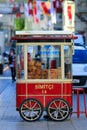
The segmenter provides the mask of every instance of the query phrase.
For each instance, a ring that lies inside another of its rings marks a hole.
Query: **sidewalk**
[[[5,64],[3,69],[3,73],[1,75],[0,73],[0,78],[4,78],[2,77],[6,78],[4,77],[8,78],[6,77],[11,77],[11,72],[9,66],[6,64]]]
[[[33,130],[37,129],[38,130],[86,130],[87,128],[87,119],[83,113],[80,117],[81,118],[77,118],[76,115],[73,114],[72,117],[66,120],[61,122],[47,121],[42,118],[39,120],[35,122],[27,122],[23,121],[21,117],[20,116],[18,111],[16,111],[16,91],[15,87],[16,89],[16,85],[14,82],[13,85],[10,79],[9,80],[4,79],[0,79],[0,85],[3,84],[5,88],[0,94],[0,130]]]

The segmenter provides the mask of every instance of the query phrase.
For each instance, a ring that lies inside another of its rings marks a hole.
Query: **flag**
[[[40,18],[40,1],[32,0],[28,0],[28,15],[26,16],[32,16],[34,20],[34,23],[38,23]],[[26,9],[27,11],[27,7],[26,5]]]
[[[62,13],[62,4],[63,0],[51,0],[51,19],[52,23],[56,23],[57,21],[57,17],[56,19],[57,15],[57,14]]]
[[[29,10],[28,11],[29,15],[33,16],[33,0],[28,0],[28,6]]]
[[[21,14],[22,13],[24,13],[24,3],[23,2],[19,4]]]
[[[41,6],[42,10],[43,11],[45,15],[49,15],[50,13],[50,8],[48,8],[47,4],[50,4],[46,2],[41,2]]]
[[[62,1],[64,0],[52,0],[53,7],[56,13],[61,13],[62,11]]]
[[[33,6],[33,12],[34,22],[37,23],[39,22],[40,18],[40,3],[41,2],[37,1],[38,2],[34,1]]]
[[[29,11],[28,4],[26,3],[24,3],[24,12],[26,17],[28,18],[29,16]]]
[[[56,17],[55,4],[55,0],[51,0],[51,11],[50,9],[51,14],[51,18],[52,24],[55,24],[56,22]]]
[[[15,2],[15,0],[9,0],[9,2]]]
[[[72,20],[72,9],[71,5],[68,5],[67,10],[67,12],[69,20]]]

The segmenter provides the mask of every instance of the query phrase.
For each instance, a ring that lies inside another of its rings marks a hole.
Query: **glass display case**
[[[34,45],[19,45],[17,47],[17,78],[20,79],[24,79],[25,77],[24,70],[25,66],[27,67],[27,76],[26,78],[31,80],[32,79],[46,79],[44,80],[53,79],[62,79],[66,78],[71,79],[72,77],[72,73],[71,75],[72,70],[72,66],[71,68],[72,62],[72,49],[71,45],[63,45],[63,43],[61,47],[61,45],[50,45],[53,43],[45,43],[48,45],[38,45],[38,43],[33,43]],[[64,66],[64,77],[62,77],[62,66]],[[28,61],[24,61],[24,56],[27,51],[27,55],[26,60]],[[24,46],[25,46],[26,51],[24,50]],[[64,61],[64,64],[62,64],[62,61]],[[27,64],[23,64],[25,63],[26,63]],[[54,44],[56,44],[55,42]]]

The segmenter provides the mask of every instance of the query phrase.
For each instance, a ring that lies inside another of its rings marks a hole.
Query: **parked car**
[[[87,48],[85,46],[83,36],[79,34],[78,36],[77,34],[78,38],[79,39],[74,40],[74,50],[73,61],[72,70],[73,72],[72,71],[73,75],[73,85],[78,86],[82,86],[86,84],[87,78]]]

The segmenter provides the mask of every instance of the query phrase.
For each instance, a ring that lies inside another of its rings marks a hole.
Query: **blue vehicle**
[[[78,39],[74,40],[74,48],[73,63],[72,68],[73,72],[72,70],[73,74],[73,85],[80,86],[82,86],[86,84],[87,76],[87,50],[84,44],[84,40],[82,35],[77,35],[78,37]]]

